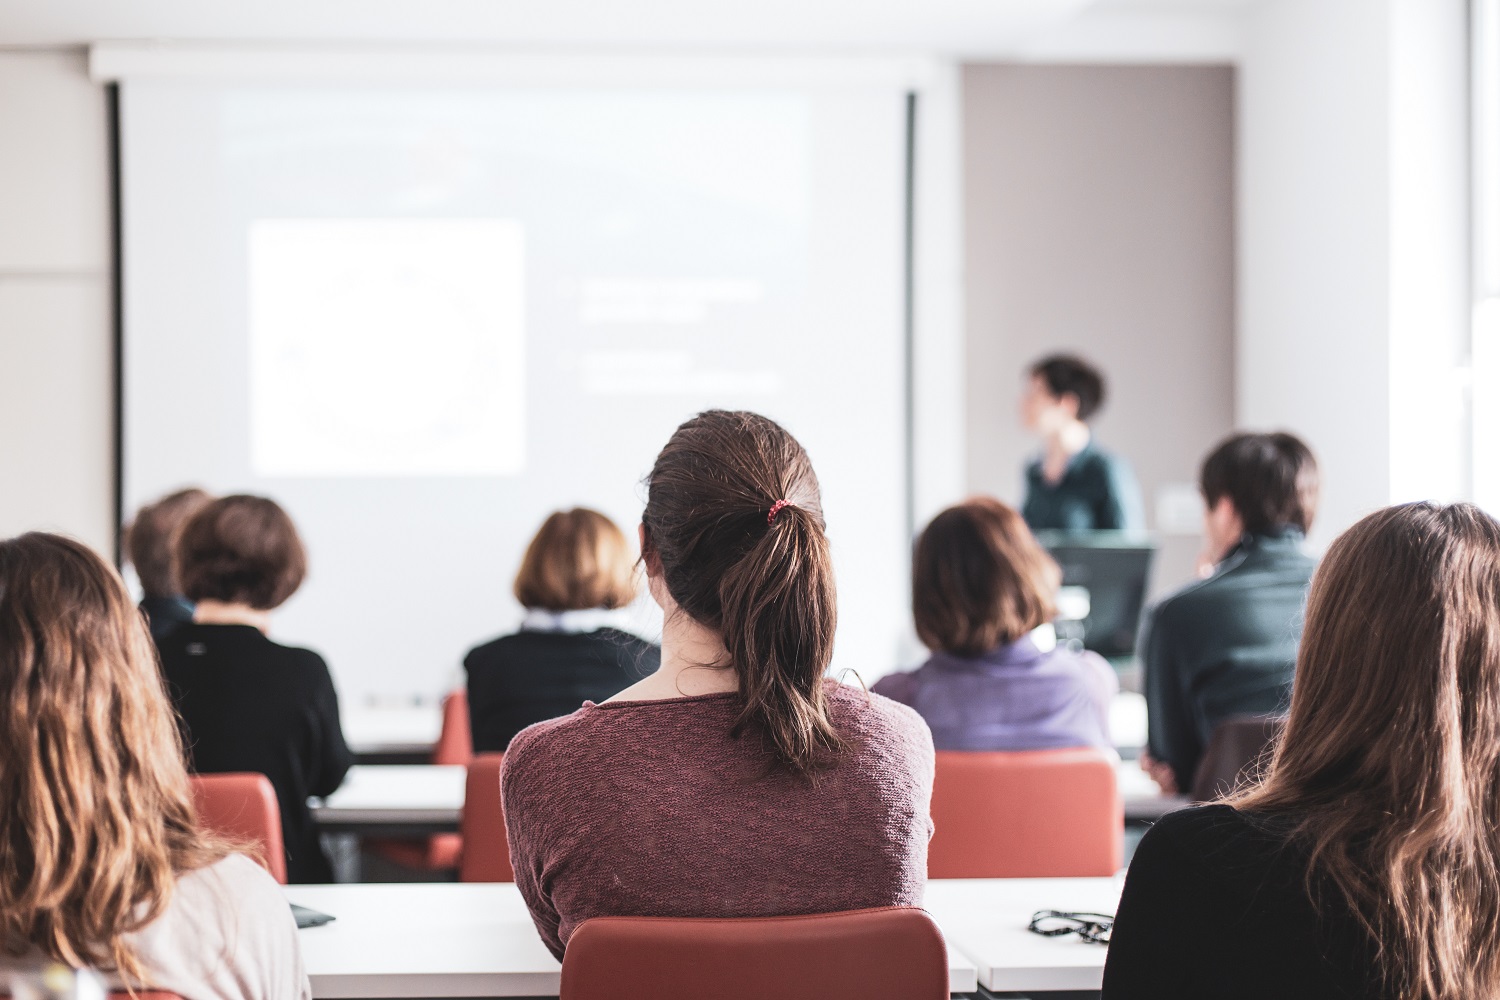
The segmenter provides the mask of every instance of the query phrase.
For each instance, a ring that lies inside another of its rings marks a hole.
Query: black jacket
[[[325,661],[313,651],[278,645],[251,626],[186,624],[174,630],[159,643],[163,668],[178,713],[192,768],[201,773],[258,772],[266,775],[274,786],[280,807],[290,883],[332,882],[331,865],[322,851],[306,799],[334,792],[354,760],[341,731],[337,696]]]
[[[586,633],[523,631],[497,639],[471,650],[464,660],[474,752],[504,752],[515,735],[531,724],[572,713],[586,700],[601,702],[659,668],[660,647],[629,633],[609,627]]]
[[[1395,997],[1382,983],[1373,942],[1334,887],[1316,876],[1310,885],[1319,902],[1309,894],[1307,852],[1278,831],[1287,825],[1217,804],[1168,814],[1146,833],[1133,858],[1126,879],[1104,970],[1102,1000],[1332,1000]]]
[[[1289,702],[1296,656],[1303,627],[1305,598],[1316,561],[1302,551],[1302,533],[1289,529],[1278,535],[1247,536],[1208,579],[1190,585],[1167,597],[1146,614],[1138,645],[1148,703],[1149,749],[1154,757],[1173,766],[1179,789],[1188,790],[1214,727],[1230,716],[1283,713]]]

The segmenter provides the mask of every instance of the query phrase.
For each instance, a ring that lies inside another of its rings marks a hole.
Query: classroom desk
[[[313,802],[313,818],[324,832],[344,832],[388,836],[417,836],[457,830],[464,798],[464,768],[460,766],[415,765],[357,765],[351,768],[343,786],[325,800]],[[1185,796],[1162,796],[1154,782],[1142,771],[1136,761],[1121,761],[1117,766],[1117,778],[1125,806],[1126,823],[1150,822],[1192,803]]]
[[[342,786],[326,799],[311,801],[313,818],[322,832],[388,836],[419,836],[458,830],[465,792],[466,767],[460,766],[417,765],[355,765],[349,771]]]
[[[427,763],[441,732],[441,708],[435,704],[417,705],[347,707],[341,713],[341,724],[346,741],[360,763]]]
[[[1168,796],[1162,795],[1158,786],[1141,768],[1137,760],[1122,760],[1116,766],[1117,782],[1124,801],[1125,820],[1127,824],[1150,823],[1173,811],[1189,806],[1193,802],[1186,796],[1180,795]]]
[[[1074,935],[1047,938],[1026,929],[1033,912],[1046,909],[1114,914],[1124,880],[1117,878],[1073,878],[1069,879],[1009,879],[933,880],[928,885],[924,904],[943,929],[949,944],[966,954],[978,967],[980,985],[994,992],[1030,991],[1034,992],[1099,991],[1107,948],[1081,941]]]
[[[389,884],[288,886],[283,889],[288,900],[338,917],[334,923],[298,932],[314,998],[392,998],[557,997],[561,967],[541,942],[518,890],[510,883]],[[950,989],[960,995],[977,991],[978,969],[962,951],[949,945]]]

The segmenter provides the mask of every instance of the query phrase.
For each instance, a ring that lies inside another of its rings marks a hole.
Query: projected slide
[[[524,269],[522,228],[509,219],[257,219],[249,228],[249,304],[251,461],[255,475],[269,477],[514,475],[524,465]]]
[[[124,290],[124,500],[130,508],[185,485],[273,496],[293,517],[309,551],[309,579],[276,615],[272,636],[326,656],[346,707],[381,699],[435,698],[459,685],[466,650],[521,623],[511,584],[533,534],[550,512],[581,505],[607,513],[634,540],[652,464],[677,425],[705,407],[758,410],[784,423],[808,447],[822,485],[839,588],[837,659],[869,680],[897,664],[907,626],[905,243],[906,81],[782,79],[774,78],[614,84],[609,78],[552,84],[132,80],[121,90]],[[660,619],[647,599],[635,628],[654,638]]]

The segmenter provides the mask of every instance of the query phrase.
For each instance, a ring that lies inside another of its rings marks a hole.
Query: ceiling
[[[1068,58],[1072,49],[1120,48],[1163,58],[1230,57],[1239,20],[1251,0],[740,0],[387,0],[0,0],[0,47],[70,46],[105,40],[171,40],[291,43],[456,43],[518,46],[870,52],[915,52],[963,56]]]

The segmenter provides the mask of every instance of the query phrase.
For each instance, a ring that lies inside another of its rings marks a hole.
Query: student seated
[[[1316,562],[1301,549],[1314,515],[1319,487],[1317,466],[1308,447],[1292,434],[1236,434],[1219,445],[1205,460],[1200,474],[1211,575],[1170,595],[1146,613],[1138,643],[1148,705],[1148,749],[1141,762],[1166,794],[1188,791],[1215,726],[1231,716],[1272,714],[1284,711],[1291,688],[1306,594]]]
[[[1057,647],[1050,631],[1060,579],[1058,566],[1036,541],[1017,512],[996,500],[980,497],[942,511],[918,539],[913,564],[913,611],[918,636],[934,653],[918,670],[885,676],[873,687],[876,692],[915,708],[929,724],[938,750],[1027,750],[1088,746],[1112,748],[1108,728],[1109,705],[1119,686],[1113,670],[1097,654]]]
[[[493,640],[470,651],[464,661],[474,752],[504,752],[515,734],[533,723],[574,712],[584,701],[603,701],[659,666],[660,650],[655,645],[613,626],[611,612],[631,604],[637,592],[634,562],[624,534],[608,517],[591,509],[578,508],[549,515],[528,547],[514,585],[515,598],[528,610],[519,632]]]
[[[780,426],[751,412],[708,411],[680,426],[655,461],[640,529],[649,590],[665,613],[660,669],[604,703],[587,703],[571,716],[533,725],[512,740],[500,780],[516,881],[545,943],[560,958],[571,933],[588,918],[606,915],[702,917],[773,916],[920,903],[924,887],[934,759],[930,733],[912,709],[825,678],[835,636],[835,588],[817,481],[803,447]]]
[[[35,532],[0,543],[0,811],[0,985],[37,974],[53,963],[106,970],[113,989],[161,989],[194,1000],[307,1000],[311,995],[291,914],[279,886],[260,865],[199,829],[171,707],[162,689],[151,639],[120,577],[98,556],[76,541]]]
[[[1500,524],[1471,504],[1416,503],[1370,514],[1332,544],[1313,583],[1288,722],[1265,779],[1224,802],[1169,814],[1146,833],[1128,871],[1104,974],[1103,998],[1268,998],[1399,997],[1415,1000],[1500,997],[1500,842],[1495,838],[1500,776]]]
[[[1024,426],[1042,439],[1043,453],[1027,465],[1023,515],[1030,528],[1078,531],[1103,530],[1131,530],[1145,528],[1139,487],[1127,462],[1097,446],[1087,422],[1101,407],[1106,396],[1103,375],[1087,361],[1072,355],[1052,355],[1037,362],[1030,368],[1020,410]]]
[[[175,573],[173,549],[176,535],[186,521],[212,499],[201,489],[189,488],[175,492],[141,508],[133,521],[126,529],[125,549],[139,579],[143,592],[140,610],[147,618],[153,639],[159,640],[179,625],[193,620],[193,606],[182,594]]]
[[[266,775],[275,789],[280,808],[290,883],[332,882],[331,864],[322,850],[307,802],[309,796],[326,796],[338,788],[353,759],[342,733],[336,693],[325,661],[315,651],[278,645],[267,637],[271,611],[286,601],[300,585],[307,569],[303,546],[289,517],[273,500],[250,496],[229,496],[212,502],[183,526],[177,549],[177,568],[186,596],[196,603],[195,621],[175,630],[160,643],[162,664],[194,770],[205,773],[256,772]]]

